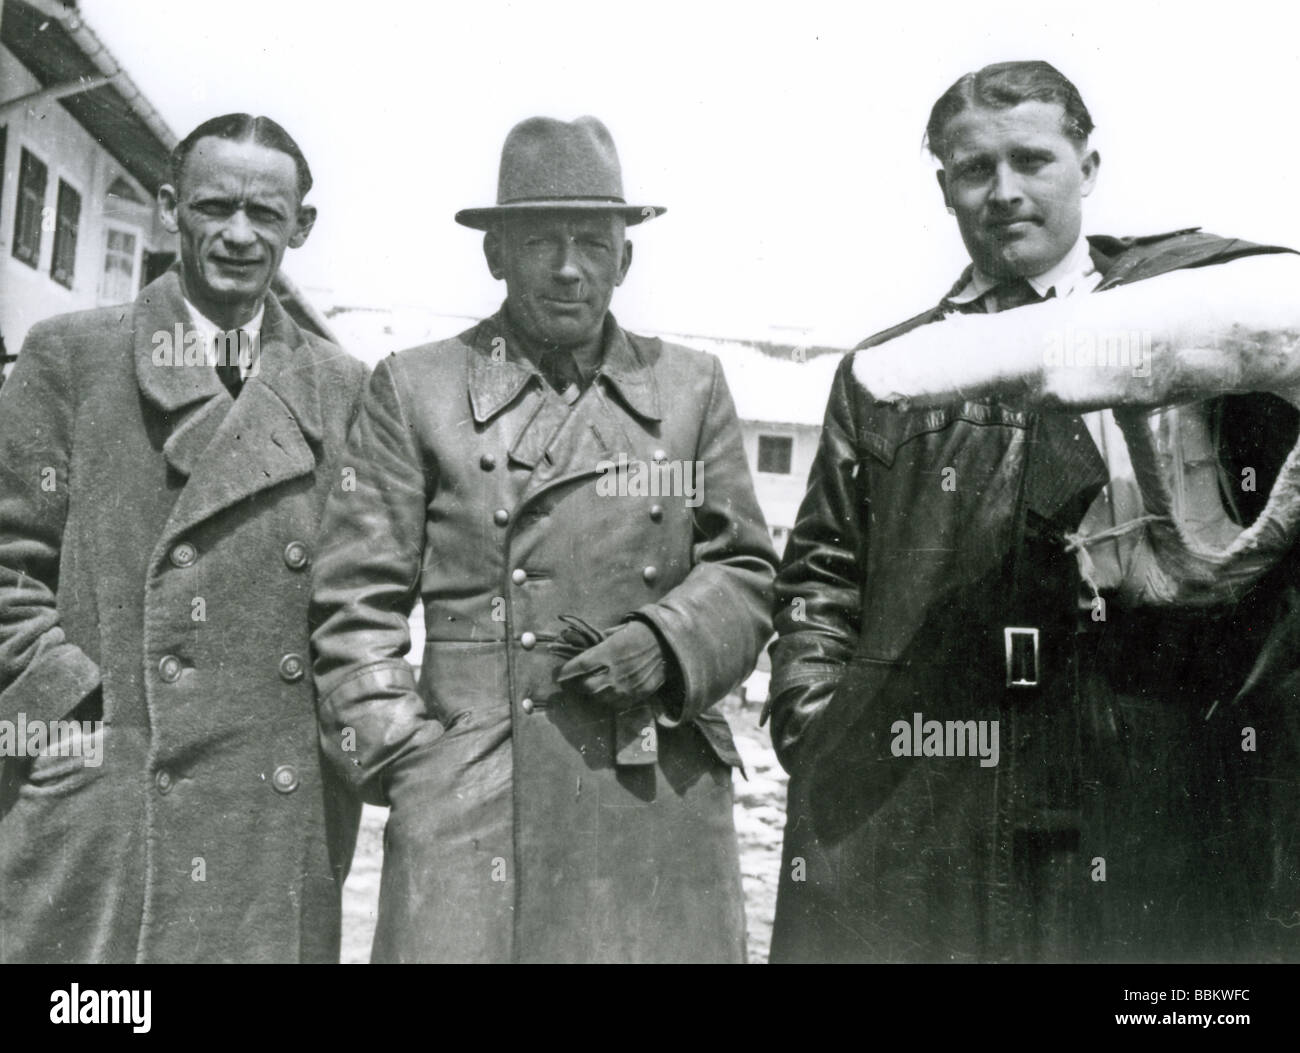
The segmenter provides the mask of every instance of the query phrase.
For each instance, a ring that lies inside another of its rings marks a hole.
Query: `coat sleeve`
[[[753,487],[735,408],[718,361],[713,358],[710,392],[697,443],[696,459],[701,468],[701,505],[696,509],[691,568],[682,582],[658,600],[633,612],[656,627],[677,665],[680,709],[671,704],[660,720],[669,726],[694,719],[736,687],[750,673],[771,633],[770,615],[771,589],[777,559]]]
[[[71,454],[77,403],[59,322],[47,322],[32,328],[9,378],[0,389],[0,717],[9,721],[22,712],[30,720],[61,719],[100,685],[98,664],[64,636],[57,605],[60,552],[68,508]]]
[[[808,488],[788,543],[775,586],[775,628],[779,636],[772,649],[772,676],[764,720],[770,713],[772,737],[777,756],[787,771],[793,772],[811,726],[826,708],[856,648],[861,622],[861,568],[867,530],[861,512],[867,505],[861,490],[855,428],[851,355],[846,356],[834,378],[819,446],[810,474]]]
[[[410,646],[408,618],[417,594],[423,551],[427,486],[433,484],[418,440],[409,424],[390,358],[378,365],[368,384],[341,460],[340,476],[327,500],[321,528],[321,551],[315,566],[310,614],[321,741],[325,754],[372,803],[385,803],[377,775],[392,763],[442,732],[439,725],[427,717],[411,667],[404,657]]]

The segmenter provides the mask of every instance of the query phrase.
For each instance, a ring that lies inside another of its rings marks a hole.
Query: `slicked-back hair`
[[[994,63],[960,78],[934,103],[926,128],[925,145],[933,156],[942,161],[947,153],[946,129],[954,117],[975,106],[993,109],[1007,109],[1028,101],[1058,103],[1063,107],[1062,134],[1080,146],[1086,142],[1094,127],[1091,117],[1075,85],[1048,62],[1038,60]]]
[[[198,141],[206,137],[213,137],[238,142],[250,142],[285,153],[294,161],[297,177],[297,185],[300,201],[305,197],[313,182],[309,166],[297,143],[280,124],[266,116],[255,116],[245,113],[233,113],[212,118],[201,123],[174,147],[170,157],[171,182],[179,192],[184,164]]]

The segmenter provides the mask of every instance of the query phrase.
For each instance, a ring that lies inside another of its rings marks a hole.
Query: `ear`
[[[1094,188],[1100,164],[1100,157],[1098,151],[1092,149],[1082,157],[1080,163],[1083,177],[1081,185],[1081,196],[1085,197],[1089,195]]]
[[[946,173],[943,168],[939,168],[935,173],[936,178],[942,194],[944,203],[947,208],[951,209],[951,203],[949,199],[946,183]]]
[[[618,277],[615,283],[616,287],[621,285],[630,267],[633,256],[633,246],[631,242],[625,240],[624,245],[622,258]]]
[[[298,248],[304,244],[313,228],[317,217],[317,211],[314,206],[304,205],[299,207],[297,214],[296,227],[288,242],[289,247]]]
[[[483,249],[489,272],[495,280],[504,280],[505,272],[502,261],[501,243],[498,231],[490,230],[484,234]]]
[[[179,232],[178,214],[178,196],[174,187],[169,184],[162,184],[159,188],[157,194],[160,221],[165,230],[174,234]]]

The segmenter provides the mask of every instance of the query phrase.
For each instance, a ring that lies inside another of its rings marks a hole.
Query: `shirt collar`
[[[1055,288],[1058,299],[1082,291],[1092,291],[1102,279],[1091,256],[1089,244],[1082,232],[1070,251],[1052,267],[1038,275],[1028,277],[1027,281],[1040,297],[1044,297]],[[971,267],[968,278],[959,291],[945,298],[946,303],[961,305],[973,302],[1002,282],[985,274],[976,267]]]
[[[204,348],[210,348],[215,337],[227,330],[215,323],[205,315],[187,298],[183,297],[192,324],[201,334]],[[255,350],[258,346],[265,312],[265,300],[247,323],[237,327],[239,331],[247,333]],[[257,367],[251,361],[246,363],[241,359],[239,363],[241,380],[247,380]]]

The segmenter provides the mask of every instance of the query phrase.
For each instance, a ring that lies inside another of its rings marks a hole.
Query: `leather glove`
[[[667,678],[667,663],[663,648],[654,630],[644,622],[635,619],[606,630],[599,630],[575,616],[560,615],[567,627],[550,647],[552,653],[567,660],[557,674],[557,681],[569,689],[578,691],[616,710],[627,709],[647,700],[663,687]]]

